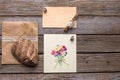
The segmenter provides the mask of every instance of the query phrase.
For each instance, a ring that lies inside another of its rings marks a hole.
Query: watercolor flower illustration
[[[56,61],[55,69],[58,64],[60,65],[58,66],[62,66],[63,63],[67,64],[65,65],[69,65],[69,64],[65,62],[65,56],[68,54],[67,51],[68,50],[66,46],[64,45],[57,45],[55,49],[51,51],[51,55],[52,55],[56,58],[58,58],[54,61]]]

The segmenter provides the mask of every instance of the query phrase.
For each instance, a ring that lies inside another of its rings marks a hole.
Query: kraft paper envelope
[[[76,35],[74,34],[45,34],[44,37],[44,72],[47,73],[57,73],[61,72],[59,73],[64,72],[76,72]],[[70,41],[70,39],[73,35],[74,39],[74,41]]]
[[[11,47],[16,40],[22,35],[22,38],[30,39],[36,47],[38,50],[38,23],[36,22],[22,21],[16,22],[8,21],[4,21],[2,24],[2,64],[20,64],[13,56],[11,52]]]
[[[43,18],[42,25],[43,23],[42,27],[45,28],[65,28],[67,24],[76,14],[76,7],[44,7],[48,10],[47,11],[45,14],[43,11]],[[75,24],[74,28],[76,28],[76,21],[73,23]]]

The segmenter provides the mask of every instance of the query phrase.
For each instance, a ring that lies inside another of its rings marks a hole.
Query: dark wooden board
[[[1,65],[0,63],[0,80],[120,80],[120,63],[119,65],[120,59],[120,0],[0,0],[0,36],[2,31],[1,32],[2,21],[37,21],[39,24],[39,64],[37,67],[33,68],[26,67],[22,65]],[[55,74],[44,74],[43,71],[43,34],[73,34],[71,33],[77,34],[77,69],[78,73],[67,73],[61,74],[63,73]],[[77,12],[79,15],[79,17],[77,21],[77,29],[70,30],[68,33],[64,33],[62,29],[43,29],[42,26],[42,8],[46,6],[56,6],[56,7],[60,6],[64,6],[68,7],[69,6],[73,7],[76,6],[77,8]],[[1,50],[1,41],[0,43],[0,52]],[[1,62],[1,57],[2,55],[0,53],[0,60]],[[0,42],[1,40],[1,35],[0,37]]]
[[[81,15],[101,15],[120,16],[120,1],[118,0],[106,0],[108,1],[100,0],[91,0],[93,1],[89,0],[1,0],[0,3],[0,15],[40,15],[42,14],[42,10],[43,6],[74,6],[78,7],[78,14]]]
[[[40,16],[36,16],[32,17],[28,16],[20,16],[22,17],[16,16],[13,16],[9,17],[0,17],[0,34],[1,36],[1,32],[2,22],[5,21],[34,21],[38,22],[39,26],[39,35],[48,34],[120,34],[120,17],[109,17],[93,16],[79,16],[78,21],[77,19],[77,23],[78,27],[75,29],[73,29],[66,33],[62,30],[64,29],[46,29],[42,28],[42,17]]]
[[[120,2],[120,1],[116,0],[111,0],[107,1],[103,0],[91,0],[93,1],[89,0],[53,0],[49,1],[44,1],[44,5],[42,6],[75,6],[79,8],[77,10],[79,15],[108,15],[106,16],[111,15],[113,15],[111,16],[115,15],[119,16],[120,14],[120,9],[119,11],[120,7],[120,4],[119,6]]]
[[[120,72],[120,63],[119,65],[120,59],[120,53],[112,53],[98,54],[100,53],[94,54],[95,53],[91,54],[88,54],[81,53],[77,54],[77,73],[90,72]],[[1,65],[0,63],[0,73],[43,73],[43,55],[39,55],[39,64],[38,66],[34,68],[26,67],[22,65]],[[1,61],[1,57],[0,55],[0,59]]]
[[[3,80],[119,80],[120,78],[120,73],[85,73],[83,74],[79,73],[77,74],[0,74],[0,79]]]
[[[6,15],[8,16],[9,15],[38,15],[42,13],[42,8],[43,0],[0,0],[0,15],[3,15],[1,16]]]
[[[120,35],[77,35],[77,50],[78,54],[80,52],[91,52],[89,53],[94,52],[120,52]],[[39,53],[43,53],[44,51],[43,52],[44,41],[43,36],[39,36],[39,42],[38,40],[39,44],[38,42],[39,46]],[[0,43],[0,52],[1,50],[1,44],[2,46],[1,42]],[[1,41],[1,36],[0,37],[0,41]]]
[[[77,52],[120,52],[120,35],[77,35]],[[44,46],[43,41],[43,36],[39,36],[39,53],[43,53],[43,44]]]

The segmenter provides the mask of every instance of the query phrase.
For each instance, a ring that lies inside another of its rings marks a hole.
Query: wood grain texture
[[[80,53],[82,54],[77,54],[77,71],[78,73],[87,72],[116,72],[120,71],[120,63],[119,65],[120,59],[120,53],[113,53],[109,54],[109,53],[102,54],[96,53],[98,54],[84,54]],[[39,55],[39,64],[38,66],[34,68],[26,67],[22,65],[1,65],[0,63],[0,73],[43,73],[43,55]],[[0,59],[1,61],[1,57],[0,55]]]
[[[120,52],[120,35],[77,35],[77,50],[78,54],[80,52]],[[39,48],[39,53],[43,53],[44,51],[43,50],[44,42],[43,44],[44,41],[43,36],[39,36],[39,42],[38,40]],[[0,52],[1,50],[1,41],[0,43]],[[1,35],[0,37],[0,42],[1,40]]]
[[[1,34],[1,29],[2,21],[37,21],[39,24],[39,54],[39,64],[37,67],[33,68],[26,67],[22,65],[1,65],[0,63],[0,80],[120,80],[120,63],[119,65],[120,59],[120,0],[0,0],[0,36]],[[74,74],[70,73],[60,74],[44,74],[43,71],[43,34],[73,34],[71,33],[78,34],[77,45],[77,69],[78,73]],[[64,6],[68,7],[69,6],[78,7],[77,10],[78,15],[79,13],[79,17],[77,21],[78,28],[76,29],[71,30],[67,33],[63,33],[63,29],[43,29],[42,26],[42,8],[46,6]],[[0,52],[1,50],[1,35],[0,37]],[[1,54],[0,56],[0,62],[1,60]],[[18,73],[19,74],[14,74],[14,73]]]
[[[93,16],[79,16],[78,20],[77,21],[77,28],[75,29],[73,29],[69,31],[66,33],[64,33],[63,29],[48,29],[42,28],[42,17],[40,16],[36,16],[32,17],[28,16],[13,16],[9,17],[0,17],[0,34],[1,36],[1,32],[2,22],[5,21],[34,21],[38,22],[39,28],[39,35],[48,34],[73,34],[71,33],[76,34],[120,34],[120,17],[109,17]]]
[[[43,0],[0,0],[0,15],[3,15],[1,16],[6,15],[35,15],[42,14],[42,6]]]
[[[80,52],[120,52],[120,35],[77,35],[77,50],[78,54]],[[44,46],[43,41],[43,36],[39,36],[39,53],[43,53],[43,44]]]
[[[80,73],[76,74],[8,74],[10,75],[6,74],[0,74],[0,76],[1,80],[119,80],[120,78],[120,73],[85,73],[83,74]]]
[[[120,35],[77,35],[77,50],[78,54],[80,52],[120,52]],[[43,36],[39,36],[39,53],[43,53],[43,44],[44,46],[43,41]]]
[[[80,52],[120,52],[120,43],[119,45],[120,41],[120,35],[79,35],[77,38],[77,51]]]
[[[18,64],[14,65],[4,65],[0,64],[0,73],[42,73],[43,71],[43,55],[39,56],[39,65],[36,65],[38,66],[34,68],[30,67],[27,67],[23,65],[16,65]],[[0,57],[0,63],[1,61],[1,55]]]
[[[44,0],[44,5],[42,6],[74,6],[78,7],[78,11],[77,9],[79,15],[108,15],[106,16],[111,15],[120,15],[120,9],[119,11],[120,8],[120,4],[119,6],[120,2],[120,1],[116,0],[115,1],[113,0],[107,0],[109,1],[101,0],[91,0],[93,1],[89,0],[61,0],[63,1],[59,0],[49,0],[51,1],[46,0],[45,2]]]
[[[93,1],[89,0],[28,0],[30,1],[26,0],[1,0],[0,3],[0,15],[40,15],[42,14],[42,10],[43,6],[74,6],[78,7],[78,14],[81,15],[107,15],[105,16],[111,15],[115,15],[120,16],[120,1],[118,0],[106,0],[108,1],[100,0],[91,0]]]
[[[120,34],[120,17],[108,17],[94,16],[79,16],[78,20],[77,21],[77,28],[75,29],[73,29],[69,31],[66,33],[62,30],[64,29],[44,29],[40,27],[40,32],[39,30],[40,34],[46,33],[49,34],[73,34],[71,33],[76,34]]]

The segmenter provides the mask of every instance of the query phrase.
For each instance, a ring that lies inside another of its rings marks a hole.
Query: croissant
[[[15,42],[12,46],[11,51],[14,57],[22,64],[26,66],[34,67],[35,66],[38,64],[38,55],[37,50],[34,45],[30,40],[24,39],[19,39],[19,40]]]

